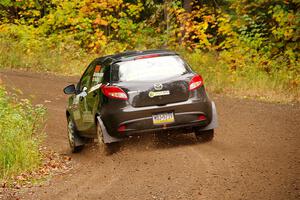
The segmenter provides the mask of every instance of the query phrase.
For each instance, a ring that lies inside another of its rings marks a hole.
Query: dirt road
[[[48,109],[48,118],[46,130],[48,137],[46,141],[46,145],[59,153],[71,155],[73,162],[73,169],[68,173],[56,176],[46,183],[42,187],[32,188],[17,195],[21,199],[41,199],[46,200],[61,199],[65,200],[82,199],[124,200],[131,199],[143,200],[148,199],[201,199],[205,200],[218,199],[283,199],[300,199],[300,105],[284,105],[264,103],[248,100],[241,100],[218,96],[213,96],[218,109],[219,123],[215,138],[212,142],[202,143],[197,142],[193,135],[156,136],[152,134],[148,134],[140,138],[133,138],[122,142],[120,150],[116,153],[109,155],[95,145],[90,145],[78,154],[71,154],[68,147],[66,130],[65,109],[67,97],[62,93],[62,88],[70,83],[75,83],[78,77],[68,77],[22,72],[2,72],[0,77],[7,86],[21,89],[25,96],[33,98],[34,103],[41,103],[46,105]]]

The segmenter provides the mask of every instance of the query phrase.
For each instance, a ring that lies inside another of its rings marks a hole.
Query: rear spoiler
[[[116,63],[121,62],[135,60],[151,58],[156,57],[169,56],[180,55],[174,52],[166,52],[164,53],[154,53],[144,54],[133,56],[122,58],[115,60],[112,62],[111,61],[111,65]]]

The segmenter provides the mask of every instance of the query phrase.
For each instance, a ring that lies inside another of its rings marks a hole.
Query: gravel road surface
[[[228,199],[232,200],[245,199],[253,200],[260,199],[284,200],[291,199],[300,199],[300,105],[285,105],[259,102],[251,100],[243,100],[216,95],[212,96],[217,106],[219,118],[219,125],[214,140],[210,142],[197,142],[193,134],[177,135],[168,135],[146,134],[141,137],[132,138],[122,142],[118,151],[109,153],[95,144],[88,145],[81,153],[71,154],[68,146],[66,126],[65,110],[67,98],[62,91],[63,87],[77,81],[79,77],[68,77],[37,73],[14,71],[1,71],[0,77],[8,88],[17,88],[23,91],[25,97],[32,99],[34,103],[43,103],[48,109],[46,131],[48,136],[45,142],[46,146],[61,154],[71,156],[73,168],[67,173],[55,176],[40,187],[26,189],[17,194],[16,199],[66,200],[85,199],[124,200],[165,199],[169,200],[182,199],[217,200]]]

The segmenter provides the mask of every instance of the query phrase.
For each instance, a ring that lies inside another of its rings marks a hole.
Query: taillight
[[[194,90],[202,86],[203,84],[203,80],[201,76],[199,75],[195,75],[191,80],[189,84],[189,91],[190,91]]]
[[[199,115],[198,118],[198,120],[202,121],[206,120],[206,116],[204,115]]]
[[[126,94],[121,88],[114,86],[104,86],[101,88],[104,95],[110,98],[112,98],[124,100],[128,100],[128,96]]]
[[[124,132],[126,130],[126,126],[125,125],[121,125],[120,127],[119,125],[118,132]]]

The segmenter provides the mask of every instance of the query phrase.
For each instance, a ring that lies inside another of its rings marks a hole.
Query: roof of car
[[[98,61],[109,64],[122,61],[129,60],[133,59],[138,56],[145,55],[157,54],[161,56],[172,55],[177,55],[177,53],[173,51],[167,50],[146,50],[142,51],[127,51],[120,53],[109,55],[102,57],[97,58]]]

